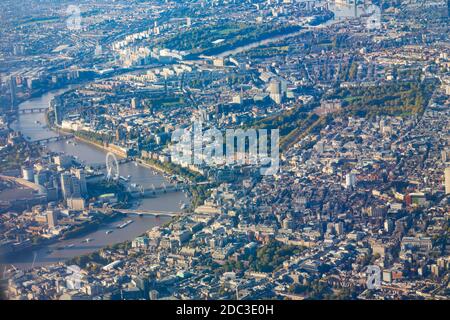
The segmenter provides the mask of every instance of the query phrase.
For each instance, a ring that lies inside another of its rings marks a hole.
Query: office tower
[[[69,156],[65,155],[61,155],[59,156],[55,156],[54,159],[54,163],[60,167],[60,168],[65,169],[70,167],[72,163],[72,158]]]
[[[39,185],[44,186],[47,181],[47,176],[44,171],[40,171],[34,175],[34,182]]]
[[[55,119],[55,123],[58,125],[60,125],[62,122],[61,111],[60,113],[61,107],[59,105],[55,105],[54,112]]]
[[[435,276],[438,277],[439,277],[440,273],[439,267],[435,264],[432,264],[430,268],[431,273]]]
[[[386,232],[392,232],[394,229],[394,222],[390,219],[386,219],[384,223],[384,228]]]
[[[82,198],[76,197],[72,197],[74,198],[68,198],[67,201],[67,205],[69,209],[74,210],[81,211],[85,209],[85,200]]]
[[[150,287],[149,283],[149,279],[145,277],[141,276],[135,276],[134,278],[133,276],[132,282],[135,284],[136,288],[140,289],[143,293],[149,293]]]
[[[327,223],[326,226],[326,233],[329,234],[334,234],[335,232],[334,224],[330,222],[331,223]]]
[[[56,226],[57,224],[57,211],[53,209],[49,209],[51,210],[47,210],[47,223],[49,228],[52,228]]]
[[[26,181],[33,182],[34,180],[34,171],[32,167],[23,167],[22,170],[22,175],[23,179],[28,180]]]
[[[84,171],[81,169],[75,169],[74,168],[73,173],[78,180],[78,181],[80,188],[81,196],[83,196],[87,195],[87,188],[86,177]]]
[[[139,100],[138,102],[137,98],[132,98],[131,101],[131,108],[134,109],[140,108],[139,107]]]
[[[334,228],[337,235],[341,235],[344,234],[344,223],[342,222],[337,222],[336,224],[335,222]]]
[[[15,105],[16,86],[16,81],[14,77],[12,76],[11,75],[10,81],[10,85],[11,103],[11,111],[14,111]]]
[[[59,195],[60,186],[59,185],[58,181],[58,177],[59,176],[55,175],[50,179],[50,187],[52,187],[56,189],[56,193]]]
[[[80,172],[80,175],[78,177],[81,189],[81,195],[83,196],[87,195],[88,191],[87,188],[87,184],[85,174],[84,172]]]
[[[346,175],[346,179],[345,186],[348,190],[348,188],[353,188],[355,186],[356,182],[355,174],[353,173],[349,173]]]
[[[70,173],[66,172],[62,174],[61,175],[61,189],[63,197],[65,200],[71,196],[72,194],[72,177]]]
[[[71,178],[72,186],[71,184],[72,191],[70,195],[72,197],[81,197],[81,188],[80,181],[75,176],[71,176]]]
[[[60,125],[61,125],[63,118],[63,107],[59,97],[55,97],[50,103],[51,107],[53,108],[55,120],[55,124]]]
[[[281,85],[280,81],[276,80],[272,80],[269,85],[268,89],[270,96],[270,97],[275,103],[279,104],[282,102]]]
[[[280,81],[274,80],[272,80],[269,85],[269,92],[272,94],[280,94],[281,92],[281,85]]]
[[[50,201],[57,201],[58,199],[58,189],[55,187],[47,187],[46,190],[47,196],[47,200]]]
[[[445,178],[444,176],[445,182],[445,194],[450,194],[450,167],[447,167],[445,170]]]

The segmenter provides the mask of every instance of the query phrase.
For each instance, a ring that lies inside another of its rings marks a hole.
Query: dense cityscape
[[[450,300],[450,220],[450,0],[92,0],[3,0],[0,5],[0,288],[4,300],[426,300]]]

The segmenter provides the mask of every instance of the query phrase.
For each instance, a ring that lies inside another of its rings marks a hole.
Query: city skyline
[[[2,1],[0,60],[0,286],[5,300],[448,300],[450,296],[449,206],[450,184],[450,51],[449,32],[450,1],[256,0],[156,0],[10,1]],[[213,315],[213,309],[190,309],[183,305],[176,313]],[[273,314],[270,304],[251,314]]]

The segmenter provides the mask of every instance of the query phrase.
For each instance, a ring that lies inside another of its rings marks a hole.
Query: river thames
[[[43,247],[37,251],[18,254],[3,260],[3,264],[12,264],[18,268],[25,268],[63,261],[76,256],[89,253],[110,245],[133,239],[153,227],[166,223],[171,218],[165,217],[156,218],[151,216],[140,217],[136,216],[130,216],[106,225],[101,226],[98,230],[74,239],[61,241],[56,244]],[[104,163],[107,152],[93,145],[79,141],[75,144],[64,141],[59,141],[47,144],[49,150],[75,156],[86,164],[95,164]],[[45,113],[21,114],[18,120],[12,124],[11,128],[22,133],[31,140],[38,140],[56,136],[59,134],[52,131],[45,126]],[[146,187],[157,186],[167,182],[161,174],[132,162],[120,165],[120,175],[125,177],[130,176],[132,182]],[[174,212],[181,211],[181,205],[190,201],[183,192],[161,194],[158,198],[143,199],[136,208],[145,210],[166,211]],[[330,9],[336,15],[333,19],[311,29],[320,28],[364,13],[362,5],[357,9],[349,5],[330,5]],[[34,108],[48,108],[53,97],[71,89],[67,88],[51,91],[39,97],[28,100],[19,105],[19,109]],[[288,36],[294,36],[302,34],[306,30],[302,30],[295,33],[264,40],[223,52],[218,56],[225,56],[234,55],[262,45],[274,42]],[[135,221],[123,229],[115,229],[118,223],[130,219]],[[87,238],[94,239],[88,243],[82,241]],[[109,230],[114,230],[108,236],[105,232]],[[58,247],[67,247],[62,250],[57,250]]]
[[[25,252],[4,258],[2,264],[11,264],[18,268],[26,269],[32,266],[38,266],[63,261],[73,257],[93,252],[110,245],[133,239],[153,227],[161,225],[169,221],[169,217],[161,216],[157,218],[152,216],[128,216],[110,223],[100,226],[98,230],[73,239],[61,241],[51,245],[42,247],[38,250],[31,252]],[[68,155],[72,155],[87,164],[105,163],[107,152],[93,145],[79,141],[69,144],[64,141],[47,143],[48,150],[56,152],[63,152]],[[59,135],[45,126],[45,113],[21,114],[17,121],[12,124],[11,128],[16,131],[20,131],[31,140],[35,140],[53,137]],[[131,183],[141,184],[145,187],[158,186],[168,182],[160,173],[132,162],[119,165],[120,175],[125,177],[130,176]],[[189,202],[188,197],[182,192],[175,192],[160,195],[156,198],[142,199],[135,209],[162,211],[180,212],[181,205]],[[47,107],[54,96],[62,93],[71,88],[66,88],[49,92],[37,98],[33,98],[20,104],[19,109]],[[130,219],[134,222],[122,229],[115,228],[119,223]],[[93,239],[87,243],[83,240]],[[109,229],[112,233],[106,234]]]

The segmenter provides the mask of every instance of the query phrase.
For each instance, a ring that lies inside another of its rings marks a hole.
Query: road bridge
[[[49,108],[41,107],[35,107],[37,108],[32,108],[18,109],[17,112],[19,114],[25,114],[40,113],[44,113]]]
[[[74,135],[69,134],[67,135],[61,135],[47,138],[36,140],[30,141],[30,143],[37,144],[43,144],[47,143],[60,141],[69,140],[74,138]]]

